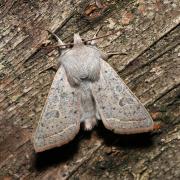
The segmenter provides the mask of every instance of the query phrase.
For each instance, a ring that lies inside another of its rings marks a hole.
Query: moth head
[[[85,44],[84,40],[80,37],[79,33],[75,33],[74,36],[73,43],[65,44],[59,39],[60,41],[59,40],[58,44],[61,50],[62,48],[62,50],[65,49],[65,50],[70,49],[76,47],[80,47],[85,45]]]
[[[77,47],[86,45],[90,45],[95,46],[96,44],[97,43],[93,40],[85,40],[80,37],[79,33],[75,33],[74,36],[74,38],[73,47]]]

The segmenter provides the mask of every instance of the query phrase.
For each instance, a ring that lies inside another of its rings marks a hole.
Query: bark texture
[[[94,5],[90,5],[91,1],[83,0],[36,0],[2,0],[0,4],[0,179],[6,180],[17,179],[91,179],[125,179],[129,180],[168,179],[180,179],[180,53],[180,4],[179,0],[135,0],[103,1],[104,7],[100,9]],[[52,40],[45,30],[47,29],[57,33],[66,43],[71,41],[73,33],[78,32],[85,38],[91,38],[93,34],[101,26],[103,26],[99,35],[104,35],[116,30],[120,29],[119,33],[100,40],[98,46],[105,51],[127,52],[127,55],[114,56],[108,60],[130,88],[145,105],[155,120],[161,124],[161,130],[150,134],[143,134],[127,136],[116,135],[105,129],[101,123],[90,133],[80,132],[72,142],[62,147],[39,154],[35,154],[31,141],[32,132],[36,126],[56,70],[58,51],[50,48]]]

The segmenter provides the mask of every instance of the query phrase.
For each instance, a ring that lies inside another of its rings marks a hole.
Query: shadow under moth
[[[90,43],[82,40],[79,34],[74,34],[74,42],[71,48],[65,44],[54,34],[53,34],[58,41],[58,45],[61,49],[61,54],[59,58],[60,66],[55,76],[51,87],[44,107],[37,127],[33,137],[33,142],[36,153],[47,150],[51,148],[62,146],[70,141],[76,136],[80,129],[80,124],[83,124],[84,130],[91,130],[96,125],[98,120],[101,120],[106,128],[118,134],[132,134],[153,131],[154,123],[151,117],[145,108],[138,99],[131,91],[109,64],[105,61],[105,57],[102,53],[96,46],[93,39]]]

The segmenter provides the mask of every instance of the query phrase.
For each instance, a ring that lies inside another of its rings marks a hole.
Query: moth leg
[[[127,55],[127,53],[119,52],[108,52],[106,53],[102,52],[101,57],[102,59],[106,61],[113,56],[118,55]]]

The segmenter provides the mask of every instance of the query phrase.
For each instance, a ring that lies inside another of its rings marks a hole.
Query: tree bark
[[[180,25],[179,0],[151,0],[103,1],[104,8],[99,8],[92,2],[84,0],[61,0],[46,0],[38,1],[9,0],[0,2],[0,110],[0,179],[88,179],[125,179],[129,180],[168,179],[180,179],[180,98]],[[70,42],[74,33],[79,32],[85,39],[90,38],[101,25],[100,35],[104,35],[117,30],[121,31],[106,38],[99,40],[98,46],[105,52],[110,51],[126,52],[127,55],[112,56],[108,61],[151,113],[153,119],[161,124],[161,129],[156,132],[144,134],[123,136],[124,135],[116,135],[105,129],[101,123],[90,133],[81,131],[72,142],[62,147],[53,149],[39,154],[35,154],[31,141],[32,132],[36,126],[56,71],[54,67],[57,65],[58,51],[51,48],[53,39],[48,36],[47,29],[57,33],[65,42]]]

